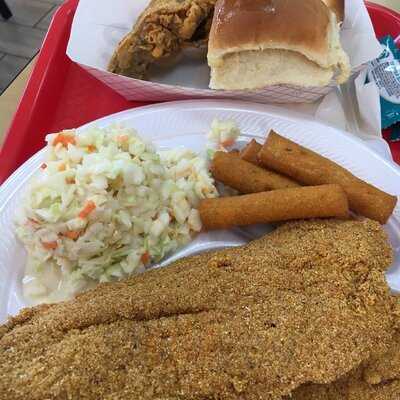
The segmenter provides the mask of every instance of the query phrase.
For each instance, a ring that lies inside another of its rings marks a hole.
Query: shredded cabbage
[[[133,273],[142,271],[150,263],[160,261],[163,257],[191,240],[193,234],[201,230],[201,223],[197,207],[200,199],[218,196],[214,183],[209,173],[206,160],[189,150],[181,149],[157,151],[137,135],[135,131],[117,125],[106,129],[90,128],[77,134],[74,130],[48,135],[46,161],[38,178],[33,181],[27,194],[21,213],[17,217],[17,234],[28,252],[28,260],[24,282],[26,295],[34,302],[63,300],[98,282],[107,282],[123,278]]]
[[[240,134],[240,130],[235,121],[231,120],[223,120],[214,119],[211,125],[211,129],[207,137],[209,141],[213,146],[209,149],[210,155],[213,155],[212,150],[219,149],[225,149],[230,147],[235,144],[236,141]]]

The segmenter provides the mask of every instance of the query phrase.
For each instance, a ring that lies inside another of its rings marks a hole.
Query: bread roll
[[[348,79],[350,72],[349,60],[341,46],[339,38],[339,28],[335,13],[320,0],[217,0],[209,39],[208,62],[211,69],[210,87],[214,89],[234,90],[239,89],[256,89],[275,84],[290,84],[304,87],[311,86],[325,86],[335,77],[338,83],[342,83]]]
[[[339,24],[343,22],[344,18],[344,11],[345,7],[344,0],[323,0],[323,1],[336,15],[337,21]]]

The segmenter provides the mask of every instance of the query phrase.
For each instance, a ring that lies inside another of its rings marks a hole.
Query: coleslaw
[[[214,118],[211,124],[211,128],[207,135],[207,156],[209,160],[212,160],[216,151],[228,151],[236,142],[241,133],[240,129],[234,120],[221,120]]]
[[[47,136],[46,160],[39,175],[32,183],[25,199],[21,213],[17,217],[17,234],[27,250],[28,260],[24,282],[24,294],[34,302],[62,300],[98,283],[121,279],[133,273],[142,271],[151,263],[159,262],[164,256],[190,241],[193,235],[201,230],[201,222],[196,208],[200,199],[214,197],[218,194],[208,170],[207,161],[193,152],[182,148],[158,151],[140,138],[134,130],[114,126],[106,129],[89,128],[77,134],[74,130],[65,131]]]

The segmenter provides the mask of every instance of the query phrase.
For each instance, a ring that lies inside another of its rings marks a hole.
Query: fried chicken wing
[[[158,60],[167,59],[180,51],[183,46],[196,46],[207,40],[216,0],[152,0],[149,5],[139,18],[132,30],[120,42],[109,63],[108,71],[140,79],[145,78],[148,66]]]
[[[246,246],[185,258],[166,268],[151,271],[124,281],[101,285],[68,302],[27,309],[0,328],[0,399],[164,399],[279,399],[306,383],[329,383],[354,370],[368,359],[387,351],[393,340],[398,302],[388,291],[383,272],[392,263],[392,253],[385,234],[378,223],[368,220],[355,221],[317,220],[283,224],[271,234]]]

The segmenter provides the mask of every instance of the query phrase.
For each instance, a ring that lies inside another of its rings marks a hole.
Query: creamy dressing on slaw
[[[156,262],[190,241],[194,235],[201,230],[201,223],[197,209],[198,202],[203,198],[214,197],[218,194],[208,170],[207,161],[195,153],[182,148],[171,150],[157,151],[137,135],[135,131],[118,126],[106,129],[90,128],[77,135],[74,130],[48,135],[46,160],[39,175],[30,186],[21,212],[17,217],[17,234],[27,250],[28,258],[23,284],[25,296],[33,303],[52,302],[67,299],[81,291],[93,287],[99,282],[114,281],[144,270],[150,264]]]

